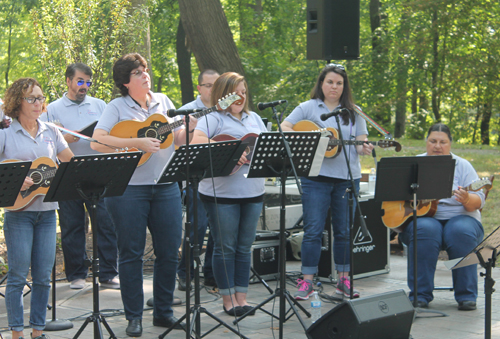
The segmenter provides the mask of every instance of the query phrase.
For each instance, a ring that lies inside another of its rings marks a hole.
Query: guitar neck
[[[335,139],[329,141],[329,145],[343,145],[344,143],[347,145],[362,145],[365,143],[372,144],[376,146],[378,146],[379,141],[371,141],[353,140],[346,140],[342,141],[342,140]]]
[[[173,131],[174,129],[183,125],[184,124],[184,120],[180,119],[182,120],[179,120],[161,127],[158,130],[159,133],[162,134]],[[189,115],[197,119],[203,116],[212,112],[217,111],[217,106],[212,106],[214,107],[207,108],[202,110],[202,111],[192,114]]]

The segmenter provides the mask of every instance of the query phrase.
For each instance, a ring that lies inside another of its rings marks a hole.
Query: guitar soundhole
[[[152,138],[157,138],[157,134],[158,135],[156,130],[152,129],[148,129],[145,134],[145,137]]]
[[[43,178],[43,175],[39,172],[33,172],[30,176],[31,179],[33,180],[34,184],[40,184]]]

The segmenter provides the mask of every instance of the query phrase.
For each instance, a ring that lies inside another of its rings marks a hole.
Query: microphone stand
[[[336,117],[335,118],[338,127],[339,137],[342,144],[343,151],[346,162],[349,175],[349,179],[351,183],[351,189],[347,190],[349,194],[348,202],[349,210],[349,236],[350,266],[349,279],[350,277],[350,299],[353,299],[353,273],[354,269],[353,246],[354,248],[353,239],[354,220],[353,215],[353,195],[356,202],[356,209],[358,213],[361,226],[362,235],[367,236],[369,234],[367,229],[363,214],[362,213],[359,201],[359,193],[356,189],[347,153],[346,149],[347,150],[344,138],[343,138],[341,126],[339,116],[341,112],[341,111],[335,113],[329,113]]]

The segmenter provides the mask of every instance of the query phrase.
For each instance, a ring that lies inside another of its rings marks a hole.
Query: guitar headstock
[[[485,177],[484,177],[470,184],[468,188],[469,191],[477,191],[483,188],[487,191],[491,190],[493,181],[494,180],[494,176],[489,177],[491,178]]]
[[[242,104],[244,99],[239,96],[238,94],[234,93],[231,94],[219,100],[216,106],[218,110],[225,110],[233,104],[235,103],[239,105]]]
[[[397,152],[401,151],[402,147],[400,143],[396,141],[392,140],[381,140],[378,142],[378,146],[382,148],[395,147],[395,151]]]

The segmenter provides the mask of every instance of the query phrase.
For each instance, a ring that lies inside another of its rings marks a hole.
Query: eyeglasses
[[[212,88],[213,86],[213,84],[209,83],[205,84],[202,84],[198,85],[203,87],[204,86],[207,88]]]
[[[337,68],[341,70],[345,70],[345,67],[344,66],[339,64],[330,63],[325,66],[329,68],[332,67]]]
[[[142,76],[144,72],[147,73],[149,72],[149,69],[147,68],[145,69],[144,70],[144,71],[137,69],[137,70],[130,73],[132,75],[139,78],[140,77]]]
[[[26,97],[22,99],[25,99],[29,104],[33,104],[37,101],[35,100],[39,100],[42,104],[45,102],[46,98],[47,97],[43,96],[41,97]]]
[[[78,80],[77,83],[78,86],[82,86],[84,84],[88,85],[86,86],[89,87],[92,85],[92,81],[88,80],[89,81],[82,80]]]

